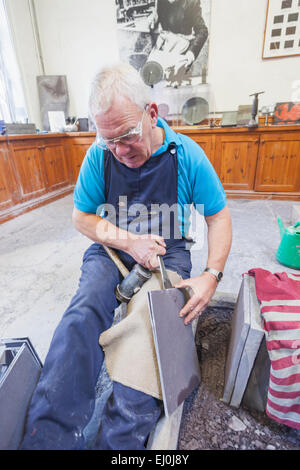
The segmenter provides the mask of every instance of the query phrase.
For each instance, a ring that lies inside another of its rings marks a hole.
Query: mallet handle
[[[104,248],[107,253],[116,266],[117,267],[124,278],[129,274],[129,270],[126,267],[122,262],[118,256],[113,249],[110,248],[103,245]]]

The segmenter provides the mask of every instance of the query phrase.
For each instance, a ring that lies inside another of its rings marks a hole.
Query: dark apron
[[[178,182],[178,168],[176,144],[172,142],[166,151],[160,155],[149,158],[140,168],[130,168],[118,161],[111,152],[105,152],[105,192],[107,204],[113,206],[115,214],[107,214],[107,219],[121,228],[134,232],[139,235],[148,233],[152,233],[163,236],[167,245],[164,261],[167,268],[172,269],[176,268],[177,272],[185,278],[189,277],[191,269],[190,252],[186,248],[186,240],[182,237],[178,221],[177,206]],[[123,254],[119,252],[119,256],[127,261]],[[164,206],[165,211],[158,210]]]

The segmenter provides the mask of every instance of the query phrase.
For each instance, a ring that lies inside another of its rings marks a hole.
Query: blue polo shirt
[[[225,193],[220,181],[213,167],[201,147],[188,137],[182,134],[174,132],[163,119],[159,118],[157,125],[165,130],[165,139],[164,143],[152,156],[152,158],[166,151],[171,142],[175,142],[177,146],[178,174],[178,203],[182,209],[181,213],[188,217],[187,209],[190,205],[194,205],[199,212],[205,216],[210,216],[220,211],[225,207],[227,202]],[[94,143],[88,150],[81,167],[74,193],[74,204],[75,208],[83,212],[96,214],[99,206],[105,203],[104,156],[104,151]],[[183,227],[182,220],[179,220],[180,226]]]

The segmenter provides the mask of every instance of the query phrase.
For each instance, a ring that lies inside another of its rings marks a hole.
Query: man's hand
[[[194,55],[191,51],[189,51],[185,54],[180,54],[174,63],[174,74],[176,75],[182,67],[186,67],[184,68],[186,69],[190,68],[194,61],[195,60]]]
[[[154,11],[148,18],[147,22],[149,27],[149,31],[153,31],[157,25],[158,21],[158,15],[156,11]]]
[[[74,209],[73,214],[73,222],[76,229],[81,233],[96,242],[112,248],[126,252],[134,258],[141,265],[151,270],[155,270],[159,265],[157,256],[164,256],[166,253],[166,244],[162,236],[154,235],[136,235],[119,228],[107,220],[100,217],[94,214],[87,213]]]
[[[226,261],[230,250],[232,237],[231,218],[227,206],[216,214],[205,217],[208,228],[208,253],[207,266],[223,272]],[[191,287],[194,292],[194,294],[180,312],[180,316],[185,317],[184,323],[188,324],[198,317],[208,305],[217,287],[217,281],[214,275],[208,272],[203,272],[200,276],[194,277],[180,282],[174,286],[175,288]]]
[[[217,285],[217,281],[215,277],[209,273],[205,272],[198,276],[181,281],[174,286],[176,288],[185,288],[189,287],[193,290],[194,294],[192,296],[179,313],[180,317],[185,317],[184,320],[185,325],[189,324],[195,319],[200,316],[205,309],[208,305],[212,297],[215,292]]]
[[[133,238],[129,240],[129,245],[126,251],[141,265],[151,270],[155,270],[159,266],[159,262],[157,256],[164,256],[166,253],[166,244],[163,238],[157,235],[142,235]]]

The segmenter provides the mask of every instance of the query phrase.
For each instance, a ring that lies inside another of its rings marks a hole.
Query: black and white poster
[[[159,114],[171,124],[175,125],[186,124],[191,125],[200,123],[206,125],[215,108],[214,96],[207,81],[210,19],[211,11],[211,0],[115,0],[118,31],[118,37],[120,56],[121,60],[134,66],[141,74],[145,82],[152,87],[152,97],[159,107]]]
[[[163,76],[166,85],[175,87],[198,84],[199,80],[204,84],[206,80],[208,57],[208,47],[210,20],[210,0],[116,0],[116,9],[120,54],[121,60],[134,66],[137,70],[141,70],[147,62],[154,62],[159,64],[163,70]]]

